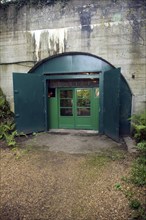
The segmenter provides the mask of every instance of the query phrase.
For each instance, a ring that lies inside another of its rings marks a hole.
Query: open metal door
[[[29,74],[13,73],[13,77],[14,97],[15,119],[16,124],[16,128],[19,132],[23,132],[27,134],[30,133],[34,132],[43,131],[45,130],[45,121],[44,100],[44,87],[42,77],[39,75]]]
[[[105,134],[114,140],[117,141],[119,140],[119,121],[120,95],[120,68],[116,69],[113,69],[109,71],[104,72],[103,75],[103,124],[104,128],[103,129]]]

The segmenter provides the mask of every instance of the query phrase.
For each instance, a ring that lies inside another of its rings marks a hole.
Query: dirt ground
[[[122,181],[121,178],[126,175],[129,171],[132,160],[132,156],[127,152],[123,145],[117,144],[109,140],[109,147],[104,143],[105,137],[101,137],[99,143],[105,147],[101,152],[94,142],[94,148],[98,150],[89,149],[89,143],[87,144],[86,138],[91,139],[80,135],[73,144],[75,150],[73,151],[66,146],[70,144],[69,138],[65,134],[59,136],[60,143],[64,143],[66,151],[61,148],[57,143],[54,147],[54,151],[50,150],[57,137],[56,135],[52,135],[52,141],[47,142],[44,136],[49,134],[42,134],[21,142],[21,147],[12,149],[1,147],[1,193],[0,216],[1,220],[73,220],[126,220],[131,219],[132,212],[129,207],[128,200],[123,193],[122,190],[117,190],[116,185],[120,183],[123,189],[129,190],[131,186]],[[77,150],[78,139],[82,140],[82,145],[86,145],[86,149],[85,152],[81,153],[81,148]],[[143,199],[143,191],[138,192],[138,196]],[[93,135],[92,139],[97,138]]]

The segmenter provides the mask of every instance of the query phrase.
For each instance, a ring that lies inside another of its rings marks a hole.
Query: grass
[[[139,163],[139,158],[138,160],[134,161],[131,172],[130,178],[131,182],[137,185],[138,186],[142,186],[146,185],[146,164],[142,163]]]
[[[110,160],[107,156],[103,155],[90,155],[88,158],[87,162],[88,164],[89,165],[93,167],[94,166],[97,168],[99,168],[103,166],[109,162]]]
[[[117,160],[121,160],[125,159],[125,155],[123,155],[127,153],[126,152],[122,150],[122,151],[118,149],[112,148],[114,149],[110,150],[103,151],[100,153],[93,154],[87,155],[86,166],[93,168],[94,166],[97,169],[101,168],[107,165],[109,162]]]
[[[25,155],[29,153],[31,151],[32,147],[30,146],[29,145],[24,148],[22,148],[18,145],[12,148],[11,149],[16,159],[20,159]]]

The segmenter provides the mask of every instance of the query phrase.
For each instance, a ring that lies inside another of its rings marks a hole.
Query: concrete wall
[[[104,58],[116,67],[121,67],[122,72],[129,84],[134,96],[134,103],[133,108],[134,112],[140,111],[146,108],[146,31],[145,27],[146,23],[146,5],[145,0],[98,0],[70,0],[62,2],[58,1],[54,4],[52,4],[52,0],[48,0],[46,4],[28,5],[19,6],[14,4],[10,4],[5,7],[0,7],[0,31],[0,86],[3,90],[11,104],[13,110],[13,95],[12,72],[26,72],[38,61],[44,58],[58,53],[74,51],[88,52]]]

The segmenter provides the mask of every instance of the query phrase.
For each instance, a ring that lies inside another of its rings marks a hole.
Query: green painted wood
[[[100,73],[99,86],[99,94],[100,94],[99,98],[100,96],[99,101],[99,133],[102,134],[104,133],[104,125],[103,116],[104,112],[103,107],[103,102],[104,88],[104,76],[103,72]]]
[[[131,127],[130,120],[129,120],[131,116],[132,97],[132,93],[129,91],[129,87],[126,82],[126,81],[121,79],[120,90],[120,120],[119,124],[120,128],[120,135],[125,135],[130,134],[131,130]]]
[[[34,132],[43,131],[45,130],[45,123],[44,102],[44,85],[42,79],[42,77],[38,75],[28,74],[21,74],[13,73],[13,78],[14,94],[15,114],[16,130],[17,128],[18,132],[23,132],[27,134],[30,133]]]
[[[114,69],[103,73],[103,81],[104,79],[103,88],[103,115],[104,133],[108,136],[112,138],[114,140],[119,141],[119,119],[120,95],[120,77],[121,79],[120,72],[120,68],[116,69]]]
[[[98,130],[99,132],[99,94],[100,96],[99,88],[93,88],[92,91],[92,100],[91,104],[92,103],[91,107],[92,113],[92,126],[93,130]]]
[[[82,89],[79,88],[74,90],[75,92],[75,109],[75,127],[77,129],[86,129],[91,130],[93,129],[92,120],[92,100],[92,89],[86,88],[84,88]],[[84,106],[84,102],[86,102],[86,100],[89,100],[89,104]],[[81,112],[81,116],[77,113]],[[80,104],[77,103],[79,102]]]
[[[73,129],[75,127],[74,120],[74,93],[73,91],[75,90],[68,88],[63,88],[65,89],[61,88],[63,89],[58,89],[58,109],[59,123],[58,121],[59,125],[59,128],[62,128],[67,129],[65,128]],[[61,105],[62,101],[66,101],[73,104],[72,105],[72,106],[65,105]],[[72,94],[71,95],[67,95],[64,99],[61,95],[64,91],[65,92]],[[62,111],[66,111],[66,112],[66,115],[61,115]],[[67,113],[68,112],[72,112],[72,115],[68,115],[70,113]]]
[[[58,127],[58,109],[57,94],[57,89],[55,89],[55,97],[49,97],[48,100],[48,129],[57,129]]]
[[[99,128],[99,92],[97,95],[97,93],[99,90],[99,88],[77,88],[71,89],[67,88],[61,89],[62,88],[58,89],[58,114],[56,115],[56,119],[58,116],[58,128],[80,129],[98,130]],[[72,102],[72,107],[69,107],[71,110],[72,108],[72,114],[71,116],[65,115],[67,116],[61,116],[60,111],[60,109],[67,108],[67,106],[61,107],[61,104],[60,104],[62,100],[60,97],[61,90],[62,91],[68,91],[66,90],[71,90],[73,95],[72,94],[72,98],[67,99],[67,101]],[[85,103],[86,98],[79,98],[81,97],[77,96],[77,93],[84,91],[85,90],[89,91],[89,94],[90,104],[85,106],[81,104],[82,102]],[[89,110],[90,110],[90,114],[88,115],[86,115]],[[81,116],[79,113],[81,112],[83,114],[85,114]]]

